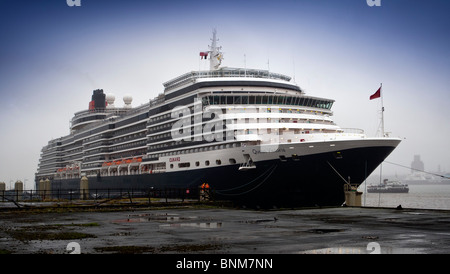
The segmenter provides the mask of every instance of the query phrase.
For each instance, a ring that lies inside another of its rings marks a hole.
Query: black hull
[[[377,146],[342,150],[339,156],[332,152],[301,156],[297,158],[276,159],[256,162],[256,169],[239,170],[239,165],[231,165],[209,168],[151,174],[98,177],[89,177],[89,189],[93,190],[120,189],[145,189],[184,188],[197,189],[202,183],[208,183],[215,200],[231,200],[237,204],[249,206],[272,207],[338,206],[343,204],[345,198],[343,187],[345,183],[341,176],[346,179],[350,178],[351,185],[360,185],[392,151],[396,147],[386,146]],[[52,191],[65,191],[79,189],[80,179],[53,180],[51,184]]]

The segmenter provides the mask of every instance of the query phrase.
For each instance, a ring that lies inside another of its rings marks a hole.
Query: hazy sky
[[[334,118],[339,126],[347,128],[362,128],[368,135],[375,136],[379,123],[380,99],[369,101],[369,97],[383,83],[386,131],[404,139],[387,161],[409,166],[415,154],[420,154],[427,171],[450,171],[450,109],[448,105],[450,101],[450,2],[446,0],[381,0],[381,6],[369,7],[366,0],[261,0],[193,1],[81,0],[81,7],[69,7],[65,0],[0,0],[0,157],[0,180],[8,184],[19,179],[26,182],[26,188],[32,188],[41,149],[51,139],[69,134],[69,122],[75,112],[87,109],[93,90],[99,88],[116,95],[116,106],[123,105],[122,98],[125,93],[133,94],[133,106],[145,103],[163,91],[162,83],[189,71],[209,68],[206,61],[200,61],[199,52],[209,49],[212,28],[216,28],[224,54],[223,66],[244,67],[244,54],[247,68],[267,69],[269,65],[271,71],[290,75],[309,95],[335,99]],[[388,173],[406,174],[410,171],[387,163],[382,168]]]

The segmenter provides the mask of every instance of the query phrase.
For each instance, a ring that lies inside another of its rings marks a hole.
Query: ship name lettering
[[[171,157],[173,158],[169,158],[169,162],[171,162],[180,161],[180,157]]]

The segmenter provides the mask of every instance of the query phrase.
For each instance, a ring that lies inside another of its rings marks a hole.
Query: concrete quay
[[[120,210],[41,210],[37,213],[26,210],[0,210],[0,253],[25,254],[66,254],[74,252],[85,254],[257,254],[365,254],[373,253],[390,254],[435,254],[450,253],[450,211],[440,210],[353,207],[299,209],[255,210],[217,207],[188,204],[184,206],[148,208],[143,207]]]

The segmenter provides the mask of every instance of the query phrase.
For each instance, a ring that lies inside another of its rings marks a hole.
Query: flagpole
[[[244,54],[244,60],[245,74],[245,78],[246,76],[247,69],[246,66],[246,54]]]
[[[380,85],[381,102],[381,107],[382,105],[381,112],[381,125],[382,137],[385,137],[384,122],[384,112],[383,97],[382,86],[382,82]]]
[[[384,111],[383,98],[382,83],[380,83],[380,93],[382,109],[381,114],[381,123],[382,137],[385,137],[384,124]],[[380,185],[381,185],[383,180],[382,175],[382,163],[380,163]],[[379,196],[378,207],[380,207],[380,200],[381,192],[379,192]]]

